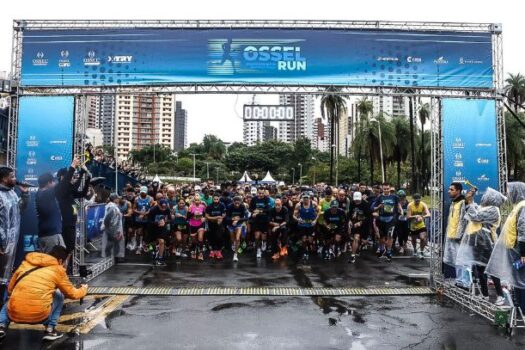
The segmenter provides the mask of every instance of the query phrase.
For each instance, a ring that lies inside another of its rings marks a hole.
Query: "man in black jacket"
[[[67,249],[70,254],[75,249],[76,223],[77,217],[75,203],[75,199],[79,199],[85,197],[89,188],[89,176],[86,176],[85,184],[82,190],[79,190],[84,174],[87,174],[85,167],[81,167],[77,178],[73,179],[76,169],[80,167],[80,162],[79,158],[75,157],[72,162],[70,168],[63,168],[58,171],[57,176],[59,181],[55,188],[55,194],[58,202],[62,217],[62,235]]]
[[[62,224],[61,213],[56,198],[53,180],[53,176],[49,173],[45,173],[39,176],[38,181],[39,188],[36,197],[36,206],[38,221],[38,246],[40,252],[48,254],[54,246],[59,245],[66,247],[62,235]]]

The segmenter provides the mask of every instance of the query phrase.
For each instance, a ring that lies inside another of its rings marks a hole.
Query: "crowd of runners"
[[[301,186],[279,187],[271,185],[262,185],[226,183],[215,187],[211,182],[197,185],[170,185],[154,182],[147,186],[125,186],[122,196],[112,195],[110,201],[117,207],[122,216],[122,224],[127,254],[147,254],[152,256],[154,265],[164,265],[167,258],[204,260],[209,259],[222,260],[226,257],[236,262],[244,255],[254,255],[258,259],[268,256],[275,260],[290,258],[307,260],[315,256],[323,260],[344,259],[354,264],[363,250],[373,250],[378,257],[390,262],[394,254],[404,255],[409,254],[422,259],[428,255],[427,245],[427,224],[430,212],[418,193],[408,198],[404,190],[396,190],[388,183],[370,187],[363,183],[347,187],[332,187],[320,184],[312,188]]]

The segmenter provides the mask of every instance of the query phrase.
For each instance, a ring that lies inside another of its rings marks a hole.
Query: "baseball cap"
[[[305,192],[305,194],[304,192],[301,196],[302,199],[309,198],[310,198],[309,194]]]
[[[421,194],[417,193],[413,195],[413,199],[416,200],[420,200],[421,198]]]
[[[397,196],[402,197],[406,197],[406,194],[404,190],[400,190],[397,192]]]
[[[196,191],[201,191],[201,186],[197,185],[194,187],[195,192]]]
[[[163,199],[162,199],[159,201],[160,205],[167,205],[169,204],[168,201],[169,200]]]
[[[140,189],[140,193],[146,193],[148,192],[148,188],[146,186],[142,186]]]
[[[354,192],[353,196],[353,200],[358,201],[362,200],[362,193],[360,192]]]
[[[337,200],[334,200],[330,202],[330,207],[337,207],[339,206],[339,202],[338,204]]]
[[[257,194],[257,189],[254,187],[252,187],[251,190],[251,194]]]

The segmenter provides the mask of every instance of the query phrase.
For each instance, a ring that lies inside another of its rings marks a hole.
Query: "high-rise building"
[[[401,96],[375,96],[372,98],[373,104],[373,115],[375,116],[381,113],[383,113],[390,117],[395,116],[408,116],[408,98]]]
[[[120,159],[127,159],[131,150],[137,150],[147,146],[158,144],[167,146],[171,149],[174,143],[175,97],[172,93],[165,95],[117,95],[115,104],[117,124],[116,130],[117,146],[117,154]]]
[[[173,150],[180,151],[188,147],[187,130],[187,111],[182,108],[182,103],[179,101],[176,102],[175,121],[175,132],[174,139]]]
[[[312,147],[316,147],[317,131],[317,125],[314,112],[315,106],[315,99],[313,95],[279,95],[279,103],[282,105],[290,105],[294,106],[295,112],[295,118],[292,122],[279,122],[278,139],[285,142],[293,142],[302,137],[308,138],[312,142]]]
[[[114,141],[113,134],[114,134],[115,114],[115,96],[111,95],[91,96],[87,96],[86,105],[87,121],[87,128],[94,129],[100,129],[103,135],[103,143],[107,145],[113,145]]]
[[[103,144],[114,145],[115,114],[116,112],[115,105],[116,101],[116,97],[113,95],[102,95],[100,98],[100,104],[99,102],[100,110],[100,128],[103,134]]]
[[[87,128],[93,129],[94,128],[100,128],[100,96],[96,95],[90,95],[86,97]]]
[[[313,147],[318,150],[324,152],[328,152],[329,150],[329,130],[327,126],[323,121],[322,118],[317,118],[316,121],[316,126],[317,130],[316,135],[316,143]]]
[[[263,122],[263,137],[264,141],[276,140],[277,138],[277,129],[274,125],[273,127],[270,122]]]
[[[253,146],[258,142],[262,142],[264,139],[264,122],[260,121],[243,121],[243,143],[249,146]]]

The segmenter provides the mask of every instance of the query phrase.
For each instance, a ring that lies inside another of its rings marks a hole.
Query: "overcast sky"
[[[501,0],[497,1],[473,0],[426,0],[370,0],[366,1],[352,0],[341,1],[269,0],[220,0],[163,1],[153,0],[141,1],[93,0],[85,1],[63,0],[57,1],[53,0],[39,1],[19,0],[15,1],[3,1],[0,5],[0,71],[9,71],[12,39],[12,19],[304,19],[424,21],[469,22],[503,23],[504,57],[504,72],[518,72],[525,73],[525,52],[523,22],[525,14],[525,0]],[[190,142],[200,141],[205,133],[215,134],[226,141],[242,140],[242,121],[240,117],[242,105],[251,98],[246,96],[218,95],[192,95],[180,97],[189,115],[188,129]],[[268,97],[270,101],[278,102],[277,97]]]

